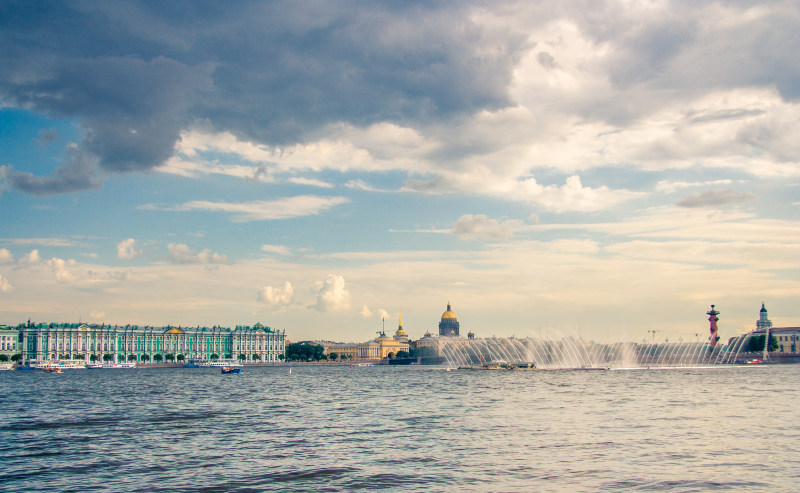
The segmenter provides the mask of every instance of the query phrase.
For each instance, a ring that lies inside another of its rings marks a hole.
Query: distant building
[[[772,322],[768,318],[768,313],[764,303],[762,301],[762,306],[760,310],[760,317],[756,324],[757,329],[764,329],[772,327]]]
[[[409,352],[409,347],[408,337],[402,327],[402,319],[400,316],[398,328],[393,337],[387,336],[384,330],[380,331],[378,337],[372,340],[358,346],[358,352],[359,358],[364,359],[394,358],[399,351]]]
[[[18,329],[10,327],[4,325],[0,325],[0,355],[4,356],[0,358],[0,363],[10,362],[12,357],[16,354],[21,354],[20,332]]]
[[[15,329],[21,340],[22,362],[39,362],[62,359],[73,359],[145,362],[166,361],[169,354],[176,361],[181,354],[185,360],[210,360],[213,354],[219,359],[231,358],[249,361],[280,361],[280,355],[285,354],[285,332],[275,330],[258,323],[253,326],[237,326],[233,329],[218,327],[178,327],[172,326],[160,327],[128,325],[123,326],[74,324],[34,324],[28,323]]]
[[[770,338],[774,336],[778,343],[778,347],[776,352],[784,354],[797,354],[800,347],[800,327],[773,327],[772,323],[768,318],[768,313],[763,302],[762,304],[759,319],[756,323],[756,330],[751,333],[754,335],[763,335],[769,332]]]
[[[460,325],[455,314],[451,309],[450,303],[448,302],[446,311],[442,314],[439,326],[439,336],[445,336],[458,337]]]

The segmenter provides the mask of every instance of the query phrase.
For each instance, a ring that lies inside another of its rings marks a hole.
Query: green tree
[[[219,355],[215,353],[214,353],[210,355],[210,359],[215,360],[219,359]]]
[[[6,362],[10,359],[9,358],[6,354],[0,354],[0,362]]]
[[[94,362],[98,360],[99,359],[97,355],[96,354],[92,354],[91,356],[90,354],[90,361]]]
[[[333,352],[329,354],[329,358],[333,361],[335,362],[338,358],[338,353],[334,352]]]
[[[145,362],[150,360],[150,356],[147,354],[142,354],[141,357],[141,361],[145,361]]]
[[[238,355],[238,359],[241,361],[243,361],[247,358],[245,354],[242,353]]]
[[[286,346],[286,361],[319,361],[323,357],[324,347],[320,345],[308,343],[294,343]]]
[[[227,358],[228,360],[232,359],[232,355],[233,354],[227,353],[224,355],[226,360]]]
[[[407,358],[409,357],[409,353],[408,352],[403,350],[398,350],[396,356],[398,358]]]
[[[282,361],[285,359],[285,355],[282,353],[281,352],[278,356],[278,359]]]
[[[125,359],[125,355],[121,354],[118,354],[118,362],[124,362],[126,358]]]
[[[163,357],[160,353],[156,353],[153,357],[154,362],[160,362],[163,358]]]
[[[113,361],[113,355],[109,354],[104,354],[103,357],[103,361],[109,362],[107,361]]]
[[[135,354],[131,354],[127,356],[128,361],[135,361],[137,359]]]
[[[183,354],[178,354],[176,358],[178,359],[176,360],[180,362],[185,360],[185,355]]]
[[[765,335],[756,335],[749,338],[746,351],[750,352],[762,352],[764,348]],[[778,349],[778,340],[774,335],[770,335],[770,340],[769,344],[768,351],[774,351]]]
[[[175,355],[171,353],[167,353],[169,354],[166,354],[166,360],[169,361],[173,361],[175,359]]]
[[[252,360],[255,361],[260,361],[260,356],[256,354],[253,354],[252,356]]]
[[[11,356],[11,361],[14,362],[19,361],[22,359],[22,355],[18,353]]]

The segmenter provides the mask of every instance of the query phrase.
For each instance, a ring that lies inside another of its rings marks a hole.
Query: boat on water
[[[0,371],[7,370],[13,370],[13,364],[0,364]]]
[[[91,364],[87,364],[84,366],[88,369],[94,369],[117,368],[135,368],[136,364],[132,362],[126,363],[113,363]]]
[[[59,368],[52,367],[50,368],[45,368],[42,370],[46,373],[62,373],[62,370]]]
[[[86,365],[82,361],[73,360],[69,361],[54,361],[30,364],[30,369],[37,369],[41,370],[56,369],[62,370],[69,369],[85,369]]]
[[[222,367],[221,369],[221,373],[224,374],[236,374],[241,373],[242,369],[241,368],[229,367]]]
[[[238,367],[242,365],[232,360],[215,360],[213,361],[207,361],[199,364],[202,367]]]

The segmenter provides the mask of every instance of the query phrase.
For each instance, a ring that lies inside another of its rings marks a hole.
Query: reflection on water
[[[777,491],[795,490],[800,476],[800,432],[793,409],[800,400],[800,365],[616,371],[448,371],[433,367],[295,367],[291,375],[286,368],[248,368],[241,375],[223,375],[207,369],[74,370],[55,375],[35,372],[0,372],[0,451],[3,457],[0,480],[5,490],[52,491],[326,491],[386,489],[420,491],[584,491],[613,490],[705,491],[711,489]]]

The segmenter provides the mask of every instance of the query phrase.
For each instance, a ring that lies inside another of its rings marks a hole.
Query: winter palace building
[[[33,324],[29,323],[19,327],[22,362],[39,362],[62,359],[90,359],[93,354],[97,360],[145,362],[172,359],[210,360],[215,358],[270,362],[279,360],[285,352],[285,331],[276,330],[258,323],[253,326],[237,326],[233,329],[220,327],[178,327],[172,326],[160,327],[128,325],[122,326],[75,324]]]

